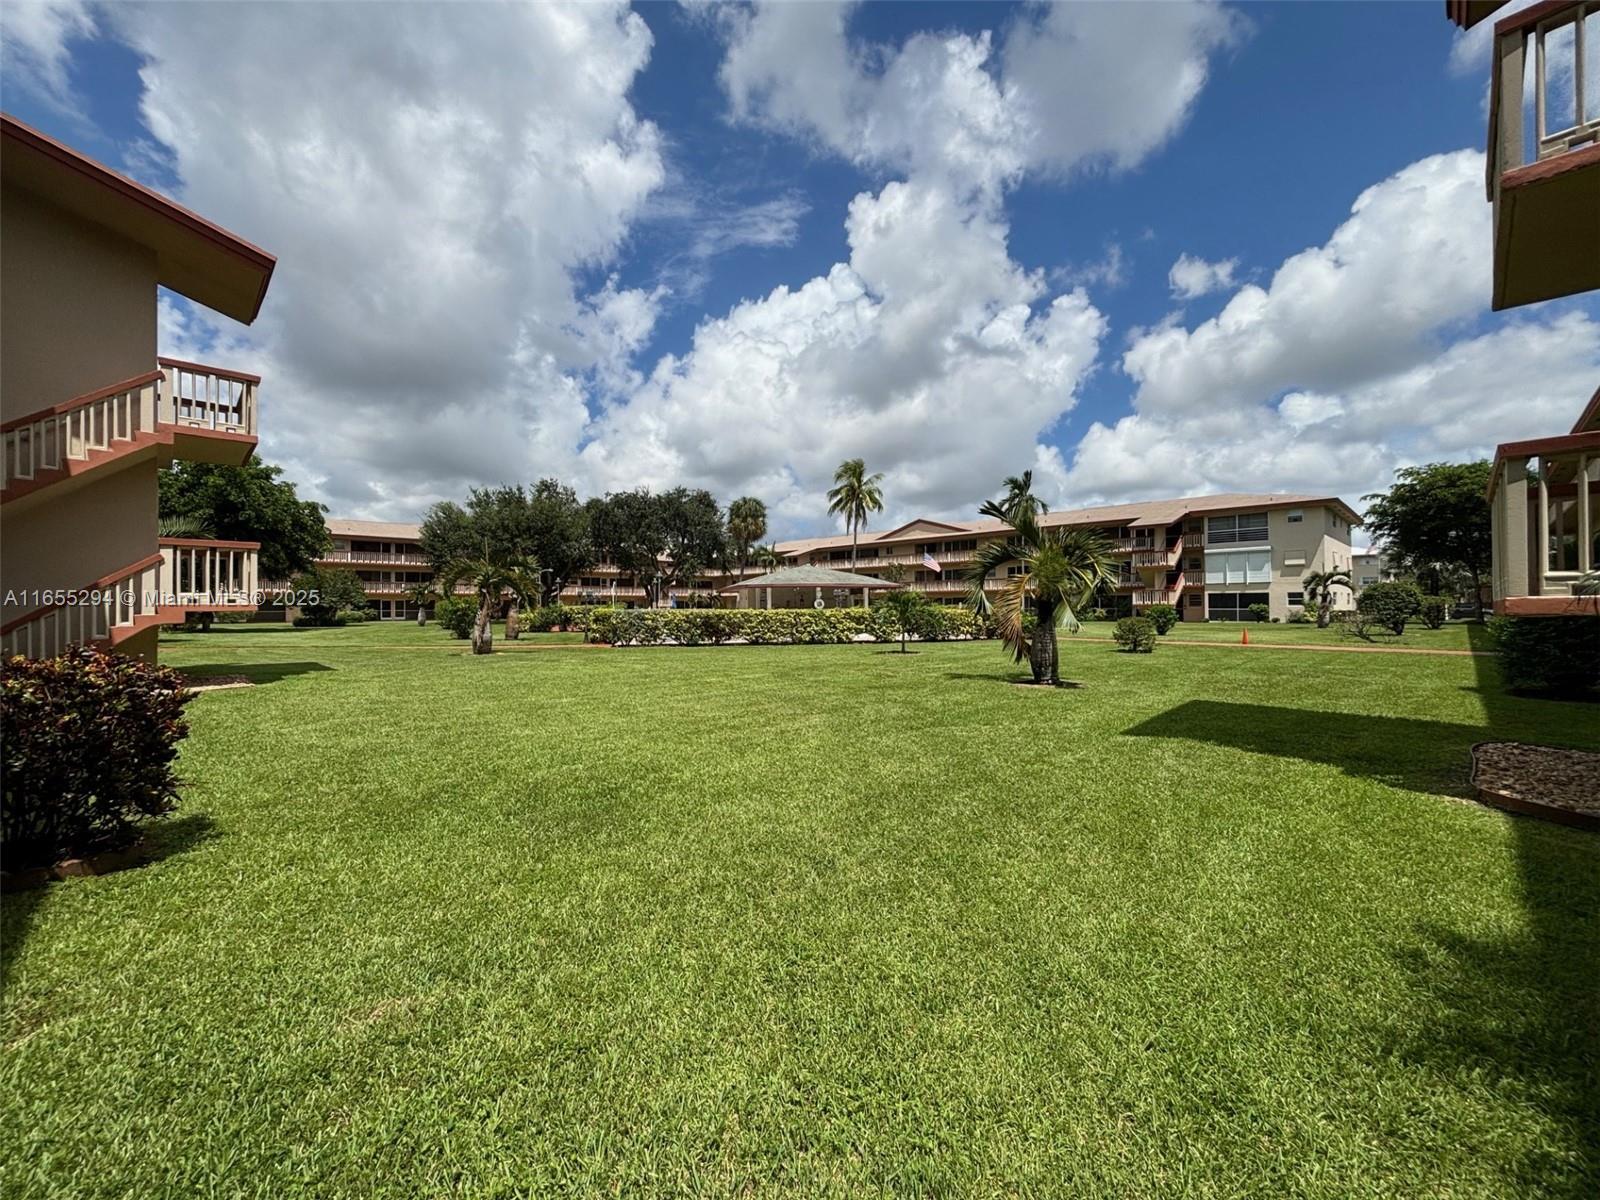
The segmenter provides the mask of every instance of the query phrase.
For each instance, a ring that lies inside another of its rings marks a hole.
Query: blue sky
[[[1055,505],[1221,490],[1338,492],[1355,501],[1406,462],[1484,454],[1496,440],[1563,427],[1600,379],[1600,305],[1575,299],[1499,315],[1488,313],[1489,220],[1480,185],[1487,56],[1431,3],[1013,7],[987,4],[503,9],[495,6],[10,6],[5,14],[7,111],[164,190],[279,255],[279,272],[260,321],[247,330],[169,296],[163,311],[164,348],[263,371],[263,452],[341,514],[405,519],[471,485],[559,474],[586,491],[683,483],[766,499],[780,533],[823,529],[820,495],[835,462],[859,454],[888,475],[889,517],[968,514],[1007,474],[1031,465]]]

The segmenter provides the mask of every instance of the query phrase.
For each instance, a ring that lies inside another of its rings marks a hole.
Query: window
[[[1220,586],[1270,582],[1271,553],[1268,549],[1217,553],[1207,553],[1205,557],[1205,581],[1207,585]]]
[[[1197,556],[1188,559],[1187,565],[1188,569],[1198,571],[1203,569],[1203,559]]]
[[[1202,594],[1196,593],[1191,593],[1187,599],[1187,603],[1190,608],[1199,608],[1202,604],[1204,598]]]
[[[1019,564],[1013,564],[1006,568],[1006,575],[1013,578],[1024,573],[1025,568]]]
[[[1287,603],[1291,606],[1304,606],[1304,593],[1301,591],[1293,591],[1288,593],[1287,598]]]
[[[1263,512],[1207,518],[1207,545],[1262,543],[1268,541],[1268,529],[1267,514]]]
[[[1229,593],[1207,593],[1208,617],[1213,620],[1238,621],[1249,619],[1249,607],[1254,604],[1269,604],[1269,593],[1231,592]]]
[[[861,561],[876,560],[879,552],[876,548],[872,549],[862,548],[859,552],[858,556]]]
[[[1286,519],[1288,523],[1303,523],[1303,510],[1294,509],[1288,511]]]
[[[943,551],[947,553],[953,553],[976,550],[977,544],[976,539],[963,539],[959,540],[947,541],[943,545]]]

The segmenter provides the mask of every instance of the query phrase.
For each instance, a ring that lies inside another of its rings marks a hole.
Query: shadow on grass
[[[268,684],[302,674],[331,671],[335,669],[324,664],[315,662],[288,662],[284,663],[240,664],[215,663],[185,666],[178,669],[190,680],[202,683],[209,677],[244,676],[257,685]]]
[[[157,821],[146,826],[137,861],[122,870],[135,872],[150,865],[186,852],[218,836],[214,821],[203,813]],[[40,887],[5,894],[0,900],[0,973],[8,983],[10,969],[24,945],[39,911],[59,882],[51,882]]]
[[[209,630],[184,630],[176,626],[172,633],[163,633],[160,640],[164,642],[173,642],[195,638],[208,638],[220,635],[250,634],[254,635],[275,634],[302,634],[314,632],[317,627],[297,627],[287,623],[217,623]]]
[[[1600,835],[1558,827],[1530,817],[1508,817],[1506,826],[1521,885],[1522,928],[1512,933],[1477,934],[1464,926],[1429,922],[1416,925],[1417,945],[1394,951],[1418,991],[1431,998],[1431,1019],[1419,1023],[1414,1010],[1397,1015],[1389,1034],[1396,1055],[1422,1069],[1437,1072],[1454,1086],[1505,1094],[1544,1117],[1548,1136],[1517,1163],[1508,1193],[1581,1197],[1600,1195]],[[1403,788],[1470,796],[1470,746],[1487,739],[1564,741],[1556,716],[1572,706],[1506,695],[1495,658],[1475,658],[1485,723],[1469,725],[1401,717],[1366,716],[1209,701],[1188,701],[1125,732],[1131,736],[1182,738],[1317,763]],[[1474,649],[1491,649],[1488,630],[1473,627],[1468,638]]]

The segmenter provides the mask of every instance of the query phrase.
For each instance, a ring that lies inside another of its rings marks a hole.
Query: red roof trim
[[[1593,423],[1600,429],[1600,386],[1588,402],[1570,431],[1574,434],[1586,432],[1586,427]]]

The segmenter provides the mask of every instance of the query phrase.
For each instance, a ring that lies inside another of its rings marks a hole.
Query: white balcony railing
[[[260,382],[259,376],[168,358],[159,358],[158,363],[162,369],[159,417],[161,422],[191,428],[252,436],[256,435],[256,389]]]
[[[13,619],[0,628],[0,653],[35,658],[55,657],[73,645],[110,645],[140,628],[140,619],[156,615],[162,557],[156,553],[113,574],[66,594],[61,601]]]
[[[74,461],[85,462],[95,453],[112,450],[120,443],[130,443],[138,433],[154,432],[160,372],[153,372],[65,402],[50,409],[13,420],[0,427],[4,450],[0,457],[0,486],[7,487],[16,482],[31,481],[44,472],[59,470]]]
[[[161,557],[159,592],[161,606],[182,609],[254,608],[259,590],[258,565],[259,543],[170,538],[158,540]]]
[[[397,565],[430,567],[430,560],[424,555],[396,552],[360,551],[341,551],[335,550],[323,554],[319,561],[335,563],[360,563],[365,562]]]

